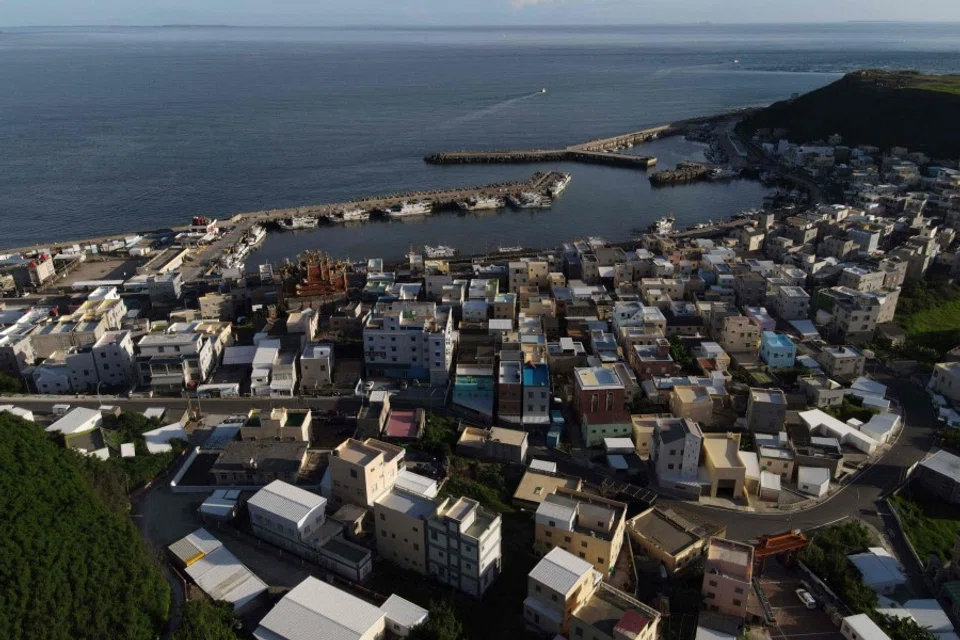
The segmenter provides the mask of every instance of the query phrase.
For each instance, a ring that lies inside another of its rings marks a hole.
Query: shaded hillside
[[[799,143],[823,140],[835,133],[841,134],[846,145],[872,144],[885,149],[896,146],[923,151],[936,158],[956,158],[960,153],[960,127],[955,126],[957,115],[960,111],[960,76],[931,76],[910,72],[861,71],[848,74],[834,83],[791,100],[776,103],[748,117],[741,125],[743,132],[752,133],[758,129],[785,129],[789,140]]]

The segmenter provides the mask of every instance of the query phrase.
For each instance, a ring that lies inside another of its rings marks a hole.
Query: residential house
[[[481,597],[495,581],[501,570],[501,516],[485,509],[476,501],[469,498],[444,498],[438,505],[435,512],[427,521],[428,573],[437,580],[472,596]]]
[[[330,458],[328,470],[332,497],[336,502],[368,507],[373,505],[377,499],[391,490],[404,467],[405,451],[401,447],[370,438],[363,442],[350,438],[334,449],[333,454]]]
[[[184,334],[180,333],[169,334],[151,333],[141,338],[137,345],[140,353],[137,359],[137,367],[140,383],[156,391],[172,391],[179,392],[184,386],[195,387],[207,381],[216,365],[213,355],[213,350],[209,337],[199,333]]]
[[[752,587],[754,549],[752,545],[714,537],[707,548],[702,590],[705,605],[708,610],[743,619],[746,615],[749,593]]]
[[[307,443],[302,442],[252,441],[233,441],[228,444],[217,457],[210,470],[216,485],[245,487],[266,485],[275,480],[281,480],[290,484],[296,484],[301,470],[307,458]]]
[[[914,473],[915,480],[932,495],[949,504],[960,504],[960,457],[944,450],[940,450],[924,459],[919,463]]]
[[[717,340],[726,352],[735,356],[739,354],[756,354],[759,346],[761,334],[760,328],[745,316],[728,316],[723,318],[719,335]]]
[[[700,489],[698,474],[704,435],[697,423],[689,419],[657,417],[650,452],[660,486],[666,489],[699,495]]]
[[[780,286],[774,299],[773,310],[780,319],[789,321],[794,320],[807,319],[810,314],[810,296],[802,287],[794,286]]]
[[[763,331],[761,339],[760,358],[766,365],[772,369],[788,369],[794,367],[796,358],[797,350],[796,346],[788,336],[770,331]]]
[[[612,573],[624,541],[625,523],[627,504],[591,494],[559,487],[538,506],[535,518],[535,533],[534,552],[544,556],[553,548],[559,548],[591,563],[596,570],[606,576]]]
[[[520,430],[497,427],[485,429],[465,425],[456,444],[456,451],[460,455],[507,463],[524,464],[526,460],[528,445],[528,432]]]
[[[363,332],[364,356],[368,377],[383,377],[418,380],[428,382],[432,385],[443,385],[447,383],[452,366],[456,335],[453,324],[453,315],[448,307],[429,302],[396,301],[387,303],[378,303],[365,320]]]
[[[784,427],[786,421],[787,405],[786,397],[783,391],[778,389],[765,389],[753,388],[749,390],[746,418],[746,426],[750,431],[765,433],[779,433]]]
[[[564,635],[569,633],[570,620],[573,613],[589,600],[594,591],[602,581],[602,574],[595,570],[592,564],[556,546],[544,556],[528,575],[528,586],[527,597],[523,604],[525,622],[530,629],[539,633]]]
[[[334,350],[333,345],[329,343],[308,343],[300,359],[301,383],[301,392],[308,392],[333,386]]]
[[[746,479],[746,467],[739,455],[740,445],[740,433],[709,433],[703,435],[703,449],[702,453],[703,469],[706,473],[706,479],[709,484],[708,490],[710,497],[723,497],[734,500],[740,500],[744,495]]]
[[[574,409],[580,421],[584,442],[587,447],[599,446],[604,437],[630,436],[632,429],[629,413],[625,411],[625,386],[615,371],[601,367],[574,369]]]
[[[572,614],[570,624],[570,638],[586,638],[600,640],[656,640],[659,636],[660,615],[658,611],[605,583],[600,583],[587,602],[581,606]]]
[[[960,402],[960,362],[942,362],[935,365],[928,387],[935,393],[956,402]]]
[[[107,387],[129,387],[135,383],[137,378],[136,369],[136,357],[131,331],[112,331],[104,334],[93,346],[91,351],[97,371],[98,379]]]

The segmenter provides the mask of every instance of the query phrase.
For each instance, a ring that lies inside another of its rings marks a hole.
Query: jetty
[[[707,180],[711,175],[711,168],[699,163],[686,161],[682,161],[677,164],[675,169],[659,171],[651,175],[649,179],[652,185],[656,187]]]

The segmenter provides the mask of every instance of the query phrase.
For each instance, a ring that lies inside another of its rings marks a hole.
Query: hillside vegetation
[[[776,103],[747,117],[741,125],[741,131],[752,133],[758,129],[785,129],[789,140],[799,143],[823,140],[833,134],[840,134],[847,145],[873,144],[887,150],[895,145],[923,151],[936,158],[954,158],[960,155],[960,129],[955,126],[956,113],[960,110],[960,75],[933,76],[910,72],[887,72],[870,70],[850,73],[834,83],[791,100]]]
[[[0,638],[13,640],[38,638],[59,639],[83,638],[145,640],[156,638],[169,611],[170,591],[146,545],[125,513],[128,504],[115,493],[114,483],[104,477],[105,464],[61,448],[36,425],[0,411],[0,510],[8,517],[0,541]]]

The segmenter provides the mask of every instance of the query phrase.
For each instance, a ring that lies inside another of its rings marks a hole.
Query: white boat
[[[666,216],[659,219],[650,226],[650,232],[657,234],[668,234],[673,230],[675,219],[673,216]]]
[[[540,92],[541,94],[545,94],[547,92],[546,88],[541,88]]]
[[[712,180],[717,181],[734,179],[739,176],[738,172],[732,169],[716,168],[712,170],[710,177]]]
[[[433,203],[428,201],[415,201],[413,202],[405,202],[391,207],[386,210],[387,215],[394,217],[417,216],[429,215],[433,213]]]
[[[485,196],[480,196],[476,197],[470,197],[456,203],[459,208],[464,211],[496,210],[505,207],[505,202],[502,198]]]
[[[370,212],[361,208],[345,209],[341,214],[342,221],[357,221],[368,220],[370,217]]]
[[[541,194],[533,192],[523,192],[516,196],[510,196],[509,200],[512,206],[522,209],[537,208],[548,208],[552,206],[552,202],[551,198]]]
[[[249,230],[242,239],[241,244],[244,244],[250,247],[253,247],[257,245],[265,238],[267,233],[265,228],[261,225],[255,223]]]
[[[298,230],[316,228],[319,222],[318,218],[310,216],[295,216],[289,219],[284,219],[279,221],[280,228],[286,230]]]
[[[548,190],[552,198],[558,197],[566,188],[572,179],[571,175],[565,173],[548,187]]]
[[[500,253],[511,253],[523,251],[523,247],[518,245],[512,246],[501,246],[496,250]]]
[[[428,259],[433,259],[452,258],[459,255],[459,251],[452,247],[442,245],[436,246],[424,245],[424,253]]]

